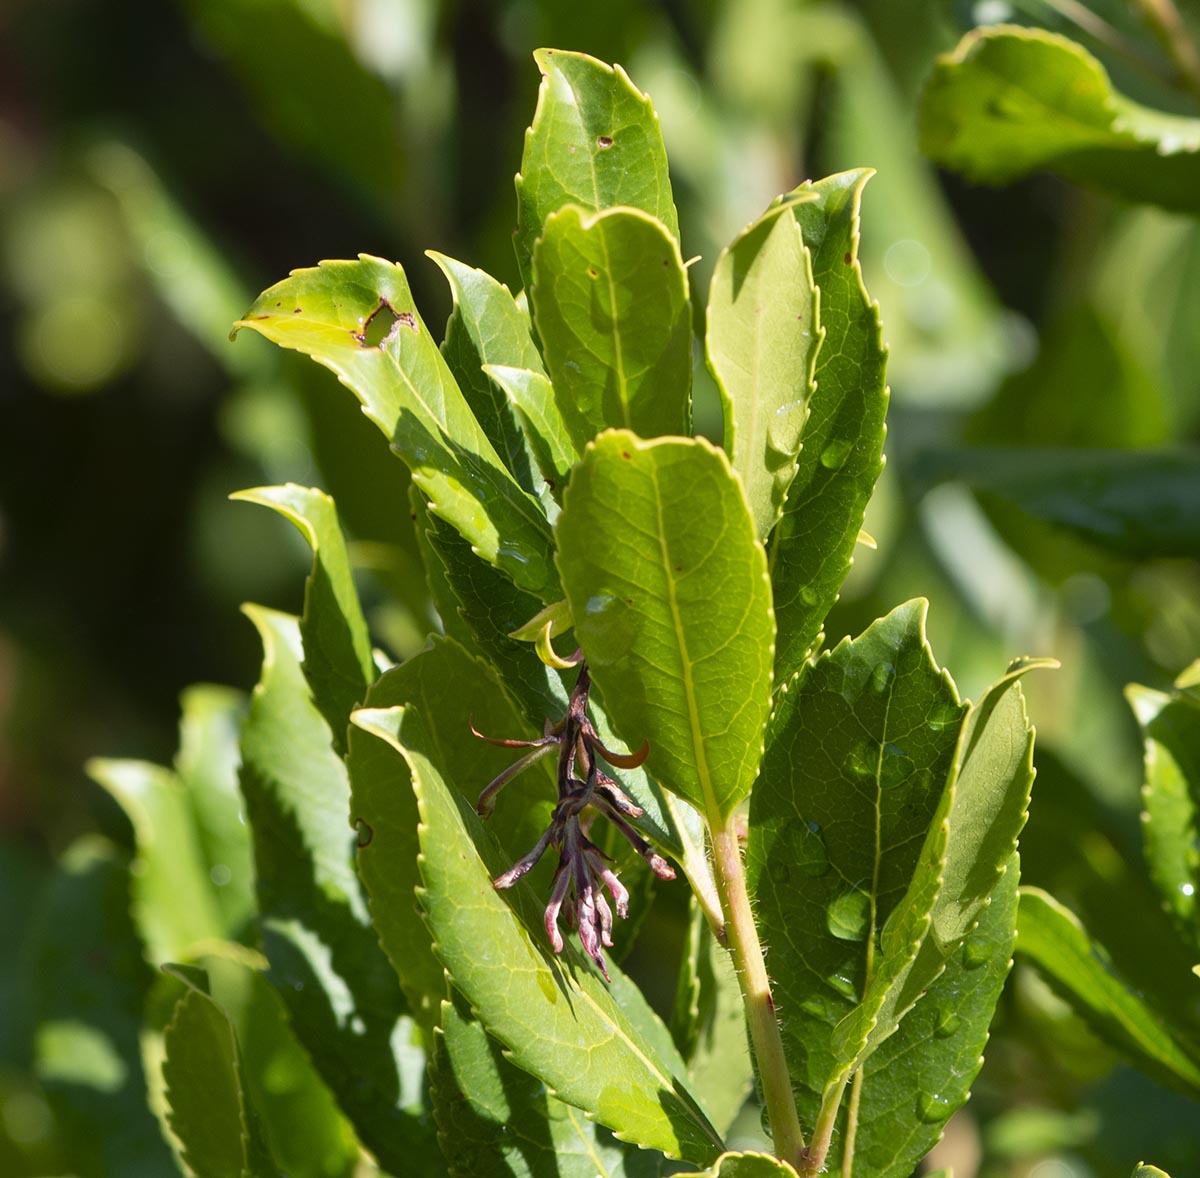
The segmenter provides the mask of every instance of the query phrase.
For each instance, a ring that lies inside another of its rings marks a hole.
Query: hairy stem
[[[845,1074],[837,1083],[827,1088],[823,1094],[822,1103],[814,1129],[812,1141],[804,1156],[802,1165],[798,1167],[802,1178],[815,1178],[825,1169],[825,1161],[830,1149],[837,1117],[845,1087],[849,1077]]]
[[[731,817],[711,827],[714,867],[725,919],[727,938],[739,977],[752,1045],[777,1157],[799,1167],[804,1155],[805,1142],[798,1118],[780,1032],[756,926],[751,909],[741,854],[733,821]]]

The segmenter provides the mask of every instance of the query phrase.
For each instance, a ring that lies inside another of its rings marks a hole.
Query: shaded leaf
[[[1018,951],[1035,963],[1054,989],[1079,1013],[1102,1038],[1130,1057],[1141,1068],[1171,1087],[1180,1088],[1194,1096],[1200,1093],[1200,1063],[1143,1000],[1111,967],[1106,954],[1070,910],[1038,888],[1021,888],[1018,915]]]
[[[349,557],[333,500],[321,491],[290,484],[278,487],[263,487],[235,493],[232,498],[273,508],[295,525],[313,550],[313,565],[305,586],[305,603],[300,625],[304,652],[303,669],[317,707],[331,730],[335,751],[344,755],[349,714],[365,697],[368,686],[376,676],[371,642],[353,579]]]
[[[549,214],[534,248],[530,303],[558,408],[578,451],[607,426],[624,427],[646,437],[691,433],[690,397],[692,329],[687,279],[677,240],[658,219],[634,208],[607,208],[595,213],[574,204]]]
[[[811,260],[798,224],[787,206],[776,206],[750,225],[718,256],[708,296],[705,344],[707,360],[721,394],[725,421],[724,447],[744,486],[759,539],[765,542],[775,525],[797,467],[797,460],[814,384],[814,367],[821,341]],[[794,199],[812,201],[816,194],[803,192]]]
[[[797,1089],[802,1122],[812,1125],[824,1086],[842,1071],[834,1028],[857,1007],[869,983],[883,928],[908,891],[929,828],[950,773],[964,713],[948,675],[937,667],[924,635],[925,602],[917,600],[899,607],[853,640],[845,639],[780,688],[768,730],[762,768],[751,798],[747,867],[752,900],[759,918],[791,1073]]]
[[[1190,556],[1200,549],[1200,453],[1189,449],[1164,449],[1140,451],[1002,447],[979,447],[926,453],[921,460],[921,476],[931,483],[954,478],[1034,517],[1063,528],[1096,545],[1123,556],[1136,558]]]
[[[542,1079],[554,1095],[580,1108],[623,1139],[676,1156],[706,1161],[717,1154],[720,1140],[687,1088],[681,1059],[662,1059],[637,1031],[625,1011],[617,1006],[596,972],[572,943],[558,959],[528,929],[542,926],[540,910],[524,880],[503,897],[490,882],[509,866],[469,804],[446,785],[429,756],[431,740],[413,708],[357,711],[354,722],[393,746],[408,762],[421,813],[421,900],[435,940],[435,948],[454,982],[490,1034],[503,1044],[517,1065]],[[654,1018],[647,1008],[639,1018]],[[627,1002],[638,994],[630,987]]]
[[[1164,693],[1131,684],[1125,694],[1138,720],[1144,744],[1143,843],[1149,873],[1164,906],[1182,936],[1200,950],[1200,919],[1195,892],[1200,883],[1200,846],[1197,842],[1197,806],[1200,801],[1200,704],[1184,693]]]
[[[652,751],[647,765],[659,781],[703,811],[710,822],[720,822],[748,792],[758,765],[771,685],[770,655],[774,631],[765,558],[740,486],[724,454],[702,439],[644,441],[627,432],[606,432],[589,447],[572,478],[557,528],[560,567],[579,642],[618,730],[635,744],[648,738]],[[621,515],[621,528],[611,526],[614,511]]]
[[[453,304],[440,350],[469,406],[504,463],[521,487],[531,494],[539,494],[540,488],[533,456],[506,393],[486,372],[485,365],[504,365],[544,375],[540,353],[534,343],[528,314],[519,307],[507,287],[482,270],[473,268],[432,250],[426,253],[440,267],[450,286]]]
[[[165,1057],[163,1067],[168,1105],[168,1120],[181,1146],[184,1159],[198,1178],[218,1178],[246,1174],[274,1175],[282,1172],[268,1152],[246,1090],[246,1078],[233,1027],[218,1004],[184,975],[179,975],[189,983],[164,1034]]]
[[[514,481],[477,421],[417,311],[403,270],[395,264],[363,254],[357,261],[328,261],[315,268],[299,270],[262,294],[234,329],[251,328],[279,345],[306,354],[333,371],[353,392],[408,466],[434,512],[458,530],[482,558],[502,569],[515,583],[548,601],[559,597],[550,552],[549,528],[539,505]]]
[[[147,1103],[147,1079],[142,1066],[139,1046],[143,1009],[152,981],[130,913],[129,874],[126,858],[98,835],[79,839],[68,848],[48,885],[29,932],[33,1026],[32,1067],[51,1107],[65,1164],[80,1178],[158,1178],[178,1170]]]
[[[349,790],[345,767],[331,747],[328,729],[312,702],[301,668],[301,637],[296,618],[250,605],[245,610],[258,629],[264,645],[263,671],[243,730],[241,784],[254,840],[263,950],[271,964],[268,977],[285,1003],[294,1031],[364,1143],[391,1172],[436,1173],[432,1128],[422,1114],[420,1050],[412,1045],[415,1033],[393,971],[375,938],[353,862],[355,836],[350,827]]]
[[[542,48],[533,54],[543,75],[532,125],[527,133],[517,187],[518,225],[514,243],[525,287],[532,286],[532,256],[547,217],[568,203],[595,211],[617,206],[640,208],[659,220],[677,241],[679,229],[659,122],[649,99],[636,88],[620,65],[612,67],[582,53]]]
[[[1200,121],[1143,107],[1114,89],[1102,65],[1076,42],[1042,30],[1001,26],[975,30],[964,38],[953,52],[938,59],[923,96],[921,107],[921,146],[936,162],[981,182],[1005,183],[1034,171],[1047,170],[1124,198],[1187,212],[1200,210]]]
[[[861,191],[872,173],[861,168],[801,186],[797,193],[813,193],[816,199],[791,206],[812,257],[813,276],[820,293],[820,318],[825,337],[817,356],[816,389],[811,398],[796,475],[791,482],[781,518],[768,546],[777,626],[776,675],[778,683],[797,670],[818,641],[822,624],[849,570],[867,502],[883,465],[882,455],[888,394],[884,379],[886,360],[877,308],[866,293],[858,260]]]
[[[724,1153],[711,1168],[702,1171],[680,1174],[677,1178],[790,1178],[798,1173],[791,1165],[768,1154],[746,1151]]]
[[[664,1172],[662,1157],[616,1141],[609,1132],[586,1118],[580,1111],[548,1094],[542,1081],[514,1066],[471,1014],[460,995],[450,1001],[443,1004],[436,1042],[432,1092],[440,1142],[451,1175],[463,1178],[502,1173],[517,1178],[594,1178],[598,1174],[619,1178],[650,1178]]]

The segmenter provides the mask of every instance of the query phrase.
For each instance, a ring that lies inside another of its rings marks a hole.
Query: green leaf
[[[1052,986],[1101,1037],[1132,1059],[1137,1066],[1168,1085],[1195,1096],[1200,1094],[1200,1064],[1134,990],[1111,968],[1103,948],[1093,940],[1075,915],[1047,893],[1035,888],[1021,888],[1018,915],[1018,950],[1037,966]]]
[[[882,926],[879,953],[874,956],[861,1004],[835,1030],[833,1040],[848,1074],[894,1030],[903,1016],[931,985],[974,925],[1015,853],[1018,834],[1025,823],[1033,775],[1033,738],[1017,679],[1038,663],[1026,660],[1018,662],[969,709],[960,731],[953,767],[929,828],[916,870],[906,893]]]
[[[608,426],[623,427],[648,437],[691,433],[690,399],[692,328],[687,279],[677,240],[657,218],[634,208],[612,208],[593,213],[577,205],[567,205],[548,216],[533,251],[533,282],[528,296],[560,413],[577,450]]]
[[[1200,549],[1200,453],[1189,449],[1162,449],[1145,451],[1002,447],[976,447],[962,450],[941,450],[923,455],[920,475],[930,483],[955,478],[1037,519],[1047,521],[1120,556],[1139,558],[1190,556]]]
[[[1200,708],[1194,698],[1182,693],[1165,693],[1130,684],[1125,693],[1141,728],[1144,750],[1145,782],[1142,789],[1143,806],[1142,825],[1143,844],[1149,873],[1164,906],[1183,937],[1200,950],[1200,913],[1195,894],[1200,882],[1200,847],[1197,843],[1197,807],[1200,802]]]
[[[489,364],[484,371],[506,394],[528,439],[543,479],[556,501],[560,501],[571,469],[578,460],[579,452],[571,439],[555,400],[554,390],[549,380],[539,371]]]
[[[263,670],[243,729],[241,783],[254,840],[263,949],[271,964],[268,976],[286,1005],[294,1031],[365,1144],[391,1172],[437,1172],[431,1166],[432,1129],[422,1115],[419,1061],[414,1079],[411,1040],[415,1031],[390,964],[379,947],[353,863],[355,837],[350,824],[350,796],[345,767],[331,746],[329,730],[312,702],[301,668],[301,631],[295,617],[248,605],[245,610],[258,629],[264,644]]]
[[[630,433],[614,430],[590,445],[572,479],[557,527],[560,567],[578,638],[617,730],[627,739],[650,740],[649,768],[661,783],[701,809],[711,823],[723,820],[749,791],[761,756],[762,734],[770,700],[773,623],[765,557],[739,483],[724,454],[702,439],[643,441]]]
[[[543,75],[533,122],[526,136],[520,174],[517,178],[518,225],[514,243],[525,287],[531,286],[534,243],[542,234],[546,218],[566,204],[576,204],[593,211],[618,206],[638,207],[659,220],[677,241],[679,236],[677,215],[673,201],[665,148],[658,120],[649,99],[636,88],[620,66],[611,67],[585,54],[544,48],[533,54]]]
[[[226,928],[212,888],[187,793],[174,772],[142,761],[93,758],[86,763],[87,773],[116,799],[132,823],[137,850],[137,866],[132,879],[132,911],[149,959],[156,963],[193,957],[205,943],[225,937]]]
[[[147,1104],[147,1084],[139,1049],[143,1011],[152,980],[130,914],[128,863],[123,855],[101,837],[89,834],[73,843],[61,858],[58,870],[49,882],[29,931],[29,964],[32,1023],[32,1068],[52,1110],[64,1167],[81,1178],[158,1178],[177,1169]]]
[[[435,513],[456,528],[483,559],[502,569],[514,582],[545,601],[560,598],[551,558],[549,529],[539,504],[512,478],[466,402],[430,333],[418,314],[403,270],[395,264],[363,254],[358,261],[333,261],[298,271],[262,294],[234,329],[251,328],[279,345],[306,354],[333,371],[352,390],[409,468]]]
[[[1123,198],[1193,213],[1200,209],[1200,120],[1163,113],[1140,105],[1115,90],[1101,64],[1082,47],[1066,38],[1037,29],[993,27],[970,32],[952,53],[938,59],[921,103],[921,148],[938,163],[983,183],[1006,183],[1034,171],[1048,170]]]
[[[780,688],[768,730],[762,768],[751,798],[747,867],[750,890],[762,930],[777,1006],[788,1013],[781,1027],[804,1123],[812,1124],[821,1092],[842,1070],[842,1056],[833,1029],[859,1005],[869,982],[881,931],[907,893],[954,760],[963,711],[948,675],[937,667],[924,635],[926,602],[919,600],[902,605],[855,639],[841,642]]]
[[[508,469],[524,490],[535,495],[541,493],[531,450],[505,392],[486,372],[487,365],[504,365],[544,375],[541,358],[532,337],[529,316],[517,304],[507,287],[480,269],[471,268],[433,250],[426,253],[440,267],[450,286],[453,304],[440,350],[470,407]]]
[[[515,1067],[470,1013],[464,1000],[458,995],[443,1004],[436,1044],[432,1091],[441,1147],[453,1178],[475,1178],[480,1175],[503,1174],[518,1178],[533,1178],[546,1173],[561,1178],[594,1178],[598,1174],[619,1178],[652,1178],[663,1172],[662,1156],[618,1143],[609,1132],[587,1119],[580,1111],[548,1094],[541,1080]]]
[[[364,698],[376,672],[370,639],[353,579],[349,557],[333,500],[321,491],[290,484],[278,487],[263,487],[235,493],[231,498],[270,507],[293,523],[313,549],[313,568],[306,582],[301,631],[304,652],[303,669],[315,703],[331,730],[335,751],[344,755],[349,714]]]
[[[433,955],[429,933],[417,912],[415,893],[420,881],[417,866],[417,803],[407,779],[407,765],[385,744],[358,728],[351,733],[348,763],[352,787],[352,808],[360,828],[358,867],[370,896],[376,932],[396,971],[412,1011],[430,1032],[436,1023],[445,991],[443,968]],[[438,751],[438,764],[444,780],[473,807],[483,787],[518,758],[518,752],[493,746],[471,736],[471,726],[492,737],[533,739],[541,734],[541,728],[521,721],[494,672],[451,640],[434,639],[430,648],[387,672],[371,690],[366,705],[369,710],[414,704],[429,721],[427,727]],[[556,787],[544,766],[534,765],[504,788],[489,824],[512,860],[528,852],[548,824]]]
[[[228,957],[213,954],[204,960],[208,993],[227,1018],[237,1041],[245,1094],[256,1115],[266,1145],[280,1172],[313,1174],[314,1178],[358,1178],[362,1152],[350,1123],[340,1113],[331,1094],[291,1030],[283,1003],[262,973]]]
[[[239,729],[247,706],[243,692],[212,685],[195,685],[184,690],[181,697],[180,745],[175,761],[175,771],[187,794],[203,859],[213,886],[226,936],[239,937],[255,910],[252,842],[249,830],[240,818],[241,801],[237,779]]]
[[[991,1020],[1010,968],[1015,937],[1019,862],[1014,855],[975,927],[919,1001],[864,1064],[854,1151],[855,1172],[873,1178],[908,1178],[919,1160],[939,1141],[946,1121],[966,1100],[981,1066]]]
[[[814,368],[822,336],[818,326],[818,301],[809,254],[799,226],[787,206],[776,206],[750,225],[720,254],[713,272],[706,313],[706,356],[723,401],[726,451],[744,486],[759,539],[765,542],[780,516],[790,483],[794,477],[814,379]],[[816,200],[812,192],[796,194],[800,201]]]
[[[820,293],[820,318],[825,337],[817,356],[816,381],[798,464],[781,517],[768,548],[778,634],[776,644],[776,680],[781,683],[799,667],[818,642],[822,624],[848,573],[867,504],[883,465],[882,452],[888,396],[885,380],[886,356],[877,309],[864,288],[858,257],[860,200],[871,170],[859,169],[801,186],[797,193],[813,193],[816,199],[791,206],[812,257],[813,276]]]
[[[1132,1178],[1171,1178],[1164,1171],[1155,1166],[1144,1163],[1139,1163],[1132,1175]]]
[[[354,722],[393,746],[407,760],[420,809],[422,901],[438,953],[454,983],[490,1034],[498,1038],[518,1066],[542,1079],[555,1096],[580,1108],[621,1138],[678,1157],[707,1162],[719,1152],[720,1140],[688,1089],[678,1055],[665,1058],[635,1029],[635,1020],[616,1004],[596,972],[572,943],[558,959],[528,929],[541,926],[539,906],[524,880],[503,897],[490,884],[508,865],[468,802],[447,785],[430,758],[431,738],[412,707],[356,712]],[[655,1018],[642,1001],[637,1021]],[[636,1000],[638,992],[630,986],[624,1001]]]
[[[200,1178],[223,1178],[227,1175],[280,1173],[279,1168],[269,1154],[247,1093],[243,1065],[232,1025],[223,1010],[205,991],[190,983],[164,1033],[165,1057],[163,1067],[169,1111],[168,1120],[181,1145],[186,1164]]]

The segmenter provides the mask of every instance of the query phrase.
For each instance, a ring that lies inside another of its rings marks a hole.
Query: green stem
[[[741,854],[733,820],[730,818],[710,826],[715,874],[724,912],[728,943],[738,973],[751,1040],[777,1157],[798,1167],[804,1155],[805,1143],[798,1117],[780,1031],[756,926],[751,908]]]
[[[803,1159],[803,1165],[799,1168],[802,1178],[815,1178],[824,1171],[825,1161],[830,1149],[837,1117],[845,1087],[849,1077],[844,1075],[841,1080],[824,1091],[821,1106],[814,1129],[812,1141]]]

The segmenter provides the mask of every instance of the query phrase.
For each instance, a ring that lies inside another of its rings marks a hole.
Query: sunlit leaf
[[[689,434],[692,327],[687,280],[678,243],[661,221],[637,209],[615,208],[593,213],[578,205],[568,205],[548,215],[534,250],[530,302],[558,408],[576,448],[580,450],[596,435],[608,426],[627,428],[645,437]]]
[[[1102,65],[1076,42],[1042,30],[1001,26],[970,32],[953,52],[939,59],[923,96],[921,111],[921,146],[936,162],[978,181],[1003,184],[1033,171],[1048,170],[1125,198],[1189,212],[1200,209],[1200,120],[1169,114],[1140,105],[1114,89]]]
[[[334,749],[344,755],[349,714],[365,697],[368,686],[376,676],[371,643],[353,579],[348,553],[333,500],[321,491],[290,484],[279,487],[263,487],[236,493],[233,498],[273,508],[295,525],[313,550],[313,566],[305,587],[305,604],[300,626],[304,652],[303,669],[315,702],[331,731]]]
[[[572,478],[557,528],[560,568],[578,639],[616,727],[633,746],[647,738],[652,748],[647,768],[666,786],[703,811],[711,822],[720,822],[748,792],[757,768],[771,688],[770,654],[774,632],[764,554],[739,483],[724,454],[702,439],[644,441],[622,430],[603,434],[587,451]],[[612,526],[613,510],[621,512],[620,526]]]
[[[745,229],[718,257],[708,297],[706,327],[706,356],[722,397],[725,421],[725,448],[744,485],[759,539],[765,542],[777,521],[793,478],[814,384],[814,368],[821,340],[811,260],[799,226],[787,206],[773,208]],[[806,191],[795,199],[813,201],[816,195]]]
[[[544,48],[533,54],[543,76],[532,126],[526,136],[520,174],[517,179],[518,221],[515,245],[525,287],[531,286],[534,243],[542,234],[546,218],[566,204],[575,204],[592,211],[618,206],[638,207],[659,220],[677,241],[679,230],[659,121],[648,98],[637,89],[620,66],[611,67],[585,54]]]
[[[560,501],[571,469],[578,460],[579,453],[567,430],[554,396],[553,386],[543,374],[533,370],[494,365],[488,365],[485,371],[505,392],[525,432],[542,475],[554,497]]]
[[[706,1162],[718,1153],[720,1140],[687,1087],[682,1060],[664,1057],[636,1031],[634,1019],[615,1003],[600,976],[571,943],[557,959],[545,944],[539,905],[524,880],[503,896],[490,883],[508,866],[469,803],[447,786],[430,758],[430,736],[411,707],[356,712],[354,722],[393,746],[408,763],[421,814],[421,899],[441,961],[485,1028],[503,1044],[517,1065],[542,1079],[556,1096],[582,1109],[621,1138],[676,1156]],[[637,1000],[636,988],[627,989],[625,1002]],[[670,1046],[664,1028],[659,1039]],[[637,1018],[654,1018],[648,1009]]]
[[[299,271],[264,292],[235,327],[253,329],[279,345],[306,354],[332,370],[353,392],[408,466],[435,513],[456,528],[482,558],[502,569],[516,584],[548,601],[559,597],[551,556],[549,529],[539,504],[511,476],[466,402],[436,344],[417,311],[403,270],[396,264],[363,254],[358,261],[333,261]]]
[[[825,337],[817,357],[816,382],[798,463],[781,518],[767,547],[777,624],[776,675],[780,683],[795,671],[817,642],[825,616],[835,601],[851,564],[866,505],[881,470],[888,392],[884,382],[886,358],[877,309],[864,288],[858,260],[860,199],[871,171],[860,169],[801,186],[797,193],[812,193],[816,199],[791,206],[811,254],[814,279],[820,291],[820,318]]]

